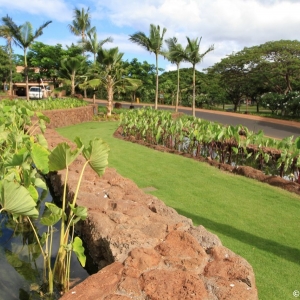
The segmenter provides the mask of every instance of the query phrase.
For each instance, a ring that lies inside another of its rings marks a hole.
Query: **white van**
[[[41,99],[43,98],[43,94],[44,92],[42,88],[41,87],[37,87],[33,86],[34,87],[30,87],[29,94],[29,98],[32,99]]]

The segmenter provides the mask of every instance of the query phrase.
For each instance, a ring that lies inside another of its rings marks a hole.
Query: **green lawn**
[[[78,136],[87,144],[89,140],[95,137],[100,137],[110,145],[109,166],[115,168],[120,175],[131,179],[141,188],[152,186],[158,190],[151,193],[182,214],[192,219],[195,225],[202,225],[212,232],[218,235],[224,245],[248,260],[254,269],[260,299],[272,300],[293,299],[293,290],[300,290],[300,236],[299,232],[300,202],[300,197],[262,183],[246,178],[226,173],[204,163],[200,163],[177,155],[160,152],[132,143],[113,138],[113,133],[118,126],[116,122],[92,122],[58,129],[59,133],[71,140]]]

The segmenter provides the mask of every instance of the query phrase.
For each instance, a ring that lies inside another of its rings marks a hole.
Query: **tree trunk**
[[[158,108],[158,55],[156,52],[156,85],[155,100],[155,110],[159,109]]]
[[[107,94],[108,98],[107,109],[107,116],[111,116],[111,115],[113,108],[113,80],[111,76],[109,74],[107,77]]]
[[[72,72],[71,79],[71,95],[74,96],[75,94],[75,72]]]
[[[195,116],[195,103],[196,91],[195,76],[196,78],[195,73],[195,65],[193,65],[193,92],[192,107],[192,114],[194,118]]]
[[[177,90],[176,99],[175,112],[178,112],[179,94],[180,90],[180,75],[179,68],[179,64],[177,64]]]

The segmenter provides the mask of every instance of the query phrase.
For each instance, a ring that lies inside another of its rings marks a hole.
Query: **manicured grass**
[[[131,179],[141,188],[152,186],[158,190],[151,193],[182,214],[192,219],[195,225],[202,225],[212,232],[218,235],[224,245],[236,253],[247,259],[254,269],[260,299],[294,299],[293,290],[300,290],[300,236],[299,231],[300,197],[262,183],[246,178],[226,173],[204,163],[200,163],[177,155],[160,152],[132,143],[113,138],[113,134],[118,125],[116,122],[92,122],[58,129],[59,133],[71,140],[78,136],[87,144],[89,140],[95,137],[100,137],[110,145],[109,166],[115,168],[120,175]]]

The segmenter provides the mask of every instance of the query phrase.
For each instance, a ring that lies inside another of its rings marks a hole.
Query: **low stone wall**
[[[43,111],[43,114],[50,118],[50,124],[47,124],[47,128],[53,129],[54,128],[61,127],[78,124],[84,122],[90,121],[93,120],[93,116],[98,113],[98,109],[97,104],[89,104],[88,106],[68,109],[51,110]]]
[[[100,271],[73,288],[60,299],[64,300],[95,299],[111,300],[148,299],[179,300],[200,299],[213,300],[222,299],[239,300],[243,299],[252,300],[258,299],[254,273],[251,266],[246,260],[224,247],[217,236],[209,232],[202,226],[193,226],[192,221],[181,215],[154,196],[147,194],[136,186],[131,180],[122,177],[113,169],[107,168],[103,177],[99,178],[91,168],[87,166],[77,199],[77,204],[88,208],[88,219],[77,228],[88,245],[89,251]],[[72,199],[84,161],[82,157],[78,157],[69,169],[68,176],[68,197]],[[62,194],[65,171],[61,171],[56,174],[51,174],[50,179],[56,195]],[[50,147],[54,147],[58,143],[67,140],[60,136],[53,130],[47,130],[45,136]]]

